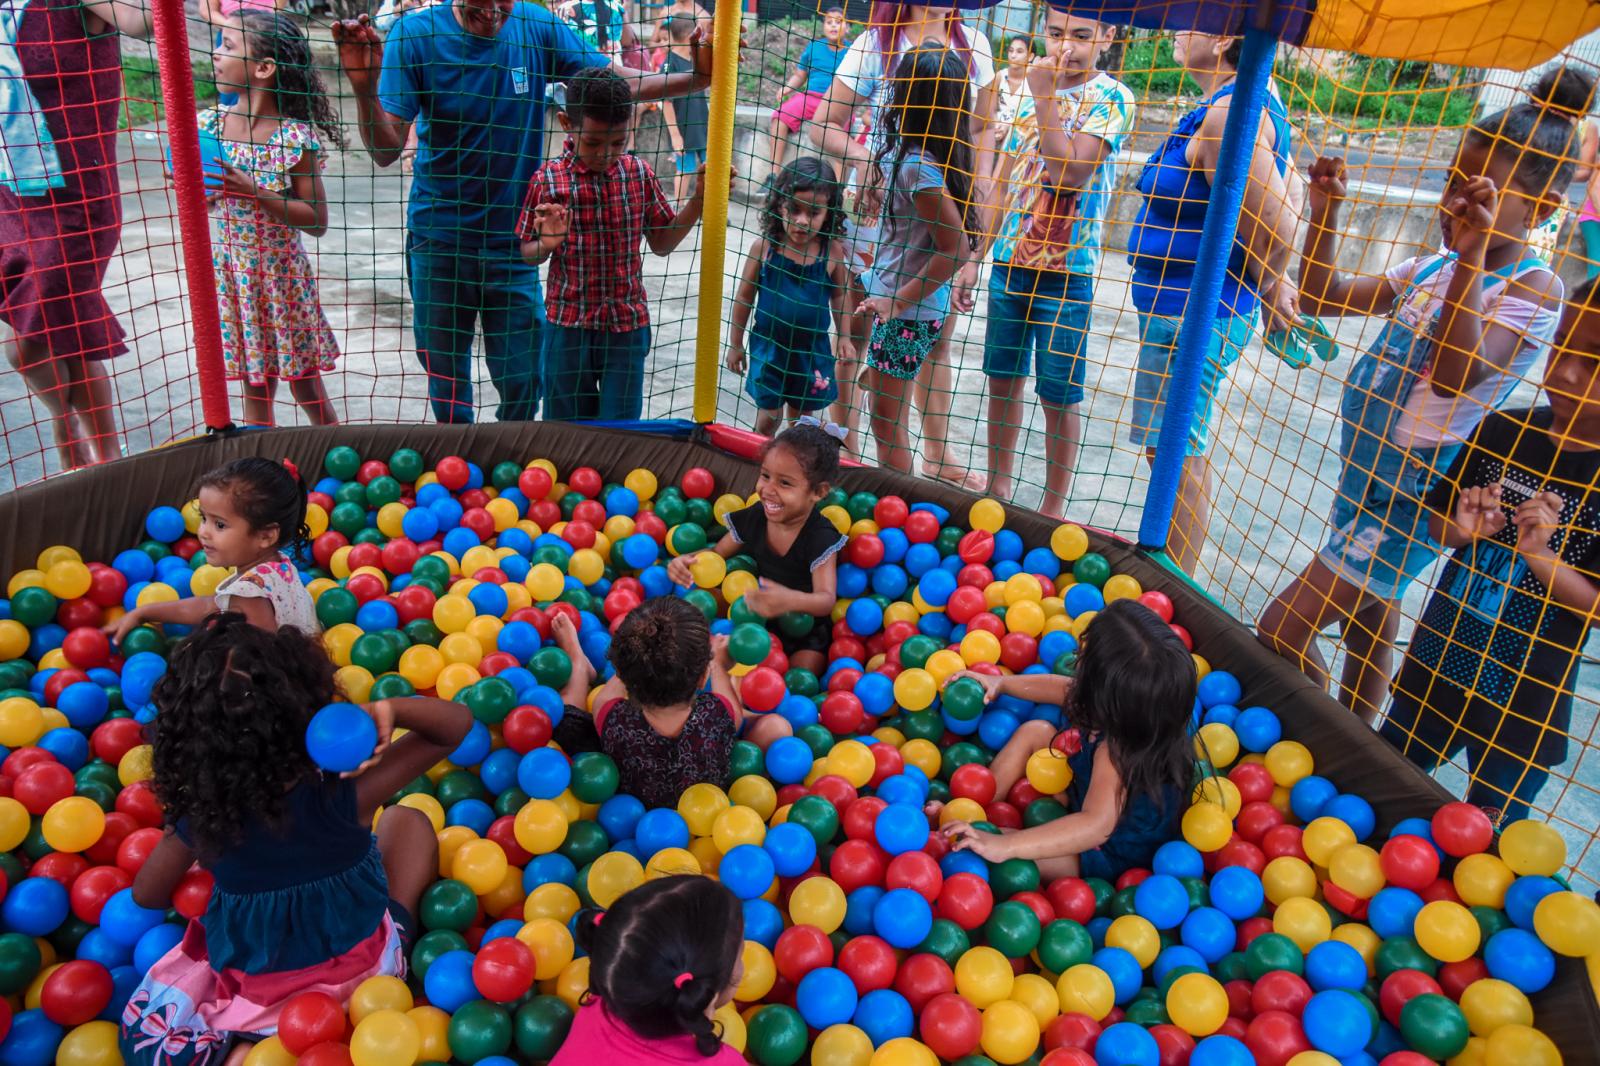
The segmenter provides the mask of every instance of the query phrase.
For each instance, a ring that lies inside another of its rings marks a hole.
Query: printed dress
[[[311,596],[300,580],[297,568],[284,556],[280,555],[276,560],[261,563],[247,570],[241,570],[223,580],[216,588],[214,598],[218,610],[228,610],[234,598],[264,598],[272,606],[278,628],[293,627],[312,637],[322,632]]]
[[[270,380],[306,378],[335,368],[339,347],[319,301],[317,283],[298,230],[266,216],[253,201],[227,196],[211,209],[217,221],[212,258],[217,278],[223,348],[228,377],[260,387]],[[200,128],[221,140],[227,163],[249,174],[265,191],[282,192],[290,187],[290,170],[306,151],[320,151],[320,145],[308,124],[287,119],[263,145],[222,139],[224,109],[210,109],[199,115]]]

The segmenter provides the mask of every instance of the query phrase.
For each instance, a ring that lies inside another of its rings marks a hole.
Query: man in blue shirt
[[[360,136],[370,156],[381,167],[398,159],[414,122],[419,143],[408,210],[407,256],[417,352],[426,374],[433,415],[439,422],[471,422],[474,416],[471,361],[474,330],[481,325],[488,371],[501,397],[496,416],[504,422],[536,417],[543,306],[536,269],[522,261],[515,226],[529,180],[543,159],[545,82],[566,79],[582,69],[607,65],[609,61],[548,10],[522,0],[450,0],[399,19],[384,43],[365,16],[335,24],[334,37],[358,106]],[[652,74],[616,67],[641,101],[681,96],[709,85],[712,53],[709,42],[696,42],[694,71],[675,75]]]

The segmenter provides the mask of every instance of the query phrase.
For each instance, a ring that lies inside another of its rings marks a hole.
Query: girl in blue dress
[[[786,166],[773,180],[763,213],[763,233],[750,246],[734,300],[726,364],[735,374],[747,371],[746,390],[758,409],[754,430],[771,437],[787,411],[789,418],[824,410],[841,396],[829,326],[838,334],[838,359],[847,365],[847,381],[854,381],[855,354],[844,327],[849,279],[841,241],[845,220],[842,189],[829,164],[817,158],[802,158]]]
[[[1045,881],[1063,877],[1095,877],[1113,881],[1128,869],[1149,868],[1158,847],[1175,838],[1196,777],[1191,723],[1198,680],[1192,656],[1173,630],[1150,609],[1134,600],[1117,600],[1100,612],[1085,632],[1074,679],[1052,674],[998,676],[960,672],[982,684],[988,701],[1003,694],[1038,703],[1061,703],[1067,727],[1061,734],[1050,721],[1032,720],[1018,727],[990,767],[999,797],[1007,796],[1035,752],[1047,748],[1069,761],[1071,776],[1063,800],[1070,814],[1035,827],[995,835],[958,820],[940,827],[955,850],[970,850],[991,863],[1013,858],[1035,860]]]
[[[262,630],[234,612],[209,617],[175,651],[154,696],[152,787],[164,806],[168,830],[134,880],[133,902],[157,912],[169,907],[173,891],[196,861],[216,879],[206,913],[146,974],[121,1015],[121,1051],[127,1064],[204,1064],[241,1061],[250,1044],[275,1034],[283,1003],[299,993],[321,990],[343,1003],[361,982],[375,975],[402,976],[420,893],[437,874],[438,842],[427,817],[410,808],[394,806],[373,826],[380,803],[454,751],[472,725],[471,713],[461,705],[430,698],[384,700],[366,706],[380,738],[373,756],[356,770],[338,777],[320,772],[306,751],[305,734],[311,716],[337,696],[333,666],[318,644],[296,629]],[[397,726],[407,734],[390,740]]]

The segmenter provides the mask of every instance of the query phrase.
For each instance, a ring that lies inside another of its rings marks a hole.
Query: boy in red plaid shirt
[[[701,217],[705,174],[702,166],[693,195],[674,213],[649,165],[627,151],[634,101],[627,82],[607,68],[593,68],[568,81],[566,109],[557,116],[570,137],[562,155],[545,163],[531,180],[518,228],[523,258],[534,265],[551,258],[546,295],[547,318],[542,347],[542,376],[547,420],[632,420],[642,416],[644,370],[651,337],[642,270],[641,239],[659,256],[670,255]]]

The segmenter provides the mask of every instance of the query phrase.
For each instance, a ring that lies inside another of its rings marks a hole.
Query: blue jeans
[[[995,264],[989,281],[988,324],[984,347],[984,373],[991,378],[1016,378],[1028,375],[1031,363],[1037,375],[1036,391],[1041,402],[1057,407],[1080,404],[1084,395],[1084,352],[1090,324],[1093,295],[1092,276]]]
[[[427,375],[430,404],[438,423],[471,423],[474,419],[472,372],[472,348],[475,329],[482,326],[486,367],[501,399],[496,414],[499,421],[528,421],[536,418],[539,402],[539,362],[544,311],[537,268],[523,262],[516,249],[476,250],[451,246],[412,234],[407,237],[409,283],[413,304],[413,327],[419,359]]]
[[[544,326],[543,359],[543,386],[545,397],[545,417],[550,420],[637,420],[642,416],[644,370],[652,336],[649,326],[622,333],[548,323]]]
[[[1152,448],[1156,445],[1165,411],[1166,390],[1171,379],[1182,320],[1181,316],[1163,316],[1140,313],[1140,346],[1134,382],[1130,443],[1138,447]],[[1208,450],[1214,415],[1214,399],[1226,379],[1229,369],[1238,359],[1253,333],[1255,316],[1249,315],[1217,317],[1201,369],[1201,385],[1187,443],[1186,454],[1191,457],[1204,456]]]

